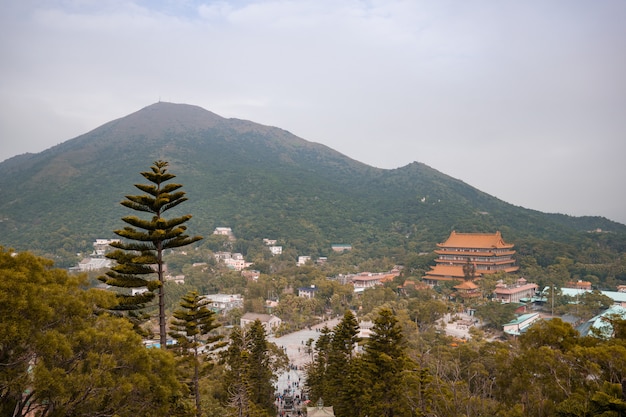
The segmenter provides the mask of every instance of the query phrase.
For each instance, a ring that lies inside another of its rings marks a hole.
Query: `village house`
[[[227,236],[229,240],[235,240],[235,237],[230,227],[216,227],[213,232],[214,235]]]
[[[250,281],[257,282],[260,276],[260,271],[256,270],[243,270],[242,272],[241,270],[241,275],[248,281]]]
[[[377,273],[363,272],[359,274],[348,276],[348,280],[353,286],[355,292],[361,292],[366,289],[375,287],[375,286],[384,284],[386,282],[392,281],[395,277],[399,276],[400,272],[399,270],[393,270],[386,273]]]
[[[580,289],[585,290],[591,290],[592,286],[591,282],[587,281],[577,280],[579,281],[568,281],[565,285],[566,288]]]
[[[468,274],[467,267],[471,267],[471,280],[478,278],[483,275],[499,272],[505,272],[509,273],[518,271],[519,267],[515,265],[513,245],[505,242],[499,231],[495,233],[460,233],[453,231],[445,242],[437,244],[438,249],[434,251],[438,255],[435,266],[422,277],[423,281],[434,287],[443,281],[462,281],[466,279]]]
[[[77,268],[72,268],[72,270],[76,269],[80,272],[84,272],[93,271],[106,268],[110,268],[113,264],[113,261],[107,258],[85,258],[80,261]]]
[[[303,298],[307,298],[309,299],[314,298],[316,293],[318,290],[315,285],[310,285],[312,286],[298,288],[298,296]]]
[[[246,268],[252,265],[252,262],[246,262],[242,254],[241,253],[219,252],[215,252],[214,256],[216,260],[225,264],[229,268],[234,270],[241,271]]]
[[[265,329],[267,334],[271,334],[281,326],[282,320],[276,316],[269,314],[264,314],[254,313],[248,312],[243,315],[240,320],[240,325],[242,328],[251,325],[254,321],[259,320]]]
[[[498,301],[502,303],[516,303],[530,301],[535,295],[538,289],[538,285],[533,283],[528,283],[526,279],[522,278],[519,278],[514,285],[505,285],[502,280],[498,281],[495,290],[493,291],[494,301]]]
[[[299,256],[297,262],[297,266],[302,266],[306,264],[307,262],[311,260],[311,256]]]
[[[113,243],[119,243],[121,239],[95,239],[97,240],[93,243],[94,249],[94,254],[97,256],[104,256],[111,248],[110,244]]]
[[[348,251],[352,250],[352,245],[350,244],[331,244],[331,249],[335,252],[341,252]]]
[[[272,255],[274,256],[282,254],[282,246],[269,246],[269,249]]]
[[[218,293],[216,294],[208,294],[204,296],[207,301],[207,306],[213,311],[220,314],[225,314],[229,311],[238,308],[243,308],[243,304],[244,300],[241,294],[224,294]]]

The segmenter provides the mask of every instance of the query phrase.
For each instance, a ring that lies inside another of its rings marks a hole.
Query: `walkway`
[[[310,330],[306,329],[295,332],[279,337],[269,336],[267,340],[274,343],[285,350],[290,362],[290,369],[279,376],[276,385],[276,392],[280,397],[277,402],[279,412],[278,416],[297,416],[302,404],[297,400],[302,400],[305,381],[305,377],[304,366],[310,362],[312,358],[307,352],[307,348],[306,344],[309,339],[313,339],[312,347],[314,347],[316,341],[320,334],[320,330],[326,325],[331,329],[339,323],[340,319],[337,318],[326,321],[314,326]],[[295,408],[292,410],[283,410],[285,394],[295,399]],[[284,411],[284,415],[280,413]]]

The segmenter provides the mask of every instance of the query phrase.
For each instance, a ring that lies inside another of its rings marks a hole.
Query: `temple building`
[[[438,255],[435,266],[431,268],[422,279],[431,286],[435,286],[442,281],[456,281],[473,280],[485,274],[490,274],[502,271],[509,273],[518,271],[519,267],[515,265],[513,245],[505,242],[499,231],[492,233],[458,233],[454,230],[445,242],[437,244],[438,248],[434,251]]]

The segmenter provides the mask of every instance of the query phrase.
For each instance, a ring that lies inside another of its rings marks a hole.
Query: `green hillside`
[[[501,230],[508,241],[517,242],[543,241],[571,247],[574,251],[596,248],[622,254],[626,246],[626,226],[598,217],[579,218],[538,212],[511,205],[418,162],[393,170],[374,168],[349,158],[325,146],[301,139],[284,130],[237,119],[226,119],[196,106],[166,103],[157,103],[37,154],[21,155],[0,163],[0,245],[49,253],[73,253],[90,249],[94,238],[114,238],[112,230],[121,227],[120,217],[129,214],[119,203],[125,195],[138,193],[132,184],[144,182],[139,172],[147,169],[157,159],[166,159],[190,200],[179,209],[194,216],[188,225],[193,233],[209,235],[216,226],[230,226],[238,237],[247,239],[276,238],[299,250],[316,255],[326,255],[331,243],[350,243],[359,248],[374,250],[398,246],[417,251],[429,251],[453,229],[466,232]],[[601,228],[605,233],[588,233]]]

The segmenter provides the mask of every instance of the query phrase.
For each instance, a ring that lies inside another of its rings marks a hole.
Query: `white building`
[[[306,264],[307,262],[311,260],[311,256],[300,256],[298,257],[297,266],[301,266]]]
[[[109,268],[113,265],[113,261],[107,258],[83,258],[78,265],[78,269],[80,272],[84,272],[97,270],[105,268]]]
[[[219,293],[215,294],[208,294],[204,296],[207,301],[207,306],[212,310],[219,313],[224,314],[229,311],[236,308],[243,308],[243,298],[241,294],[224,294]]]
[[[269,249],[273,256],[274,255],[278,255],[282,254],[282,246],[270,246]]]
[[[282,320],[276,316],[268,314],[264,314],[252,313],[248,312],[243,315],[240,320],[240,325],[242,328],[251,325],[254,321],[259,320],[265,329],[268,334],[272,334],[281,324]]]
[[[110,244],[114,242],[120,242],[120,240],[118,239],[96,239],[96,240],[93,244],[95,256],[104,256],[106,252],[110,249]]]

